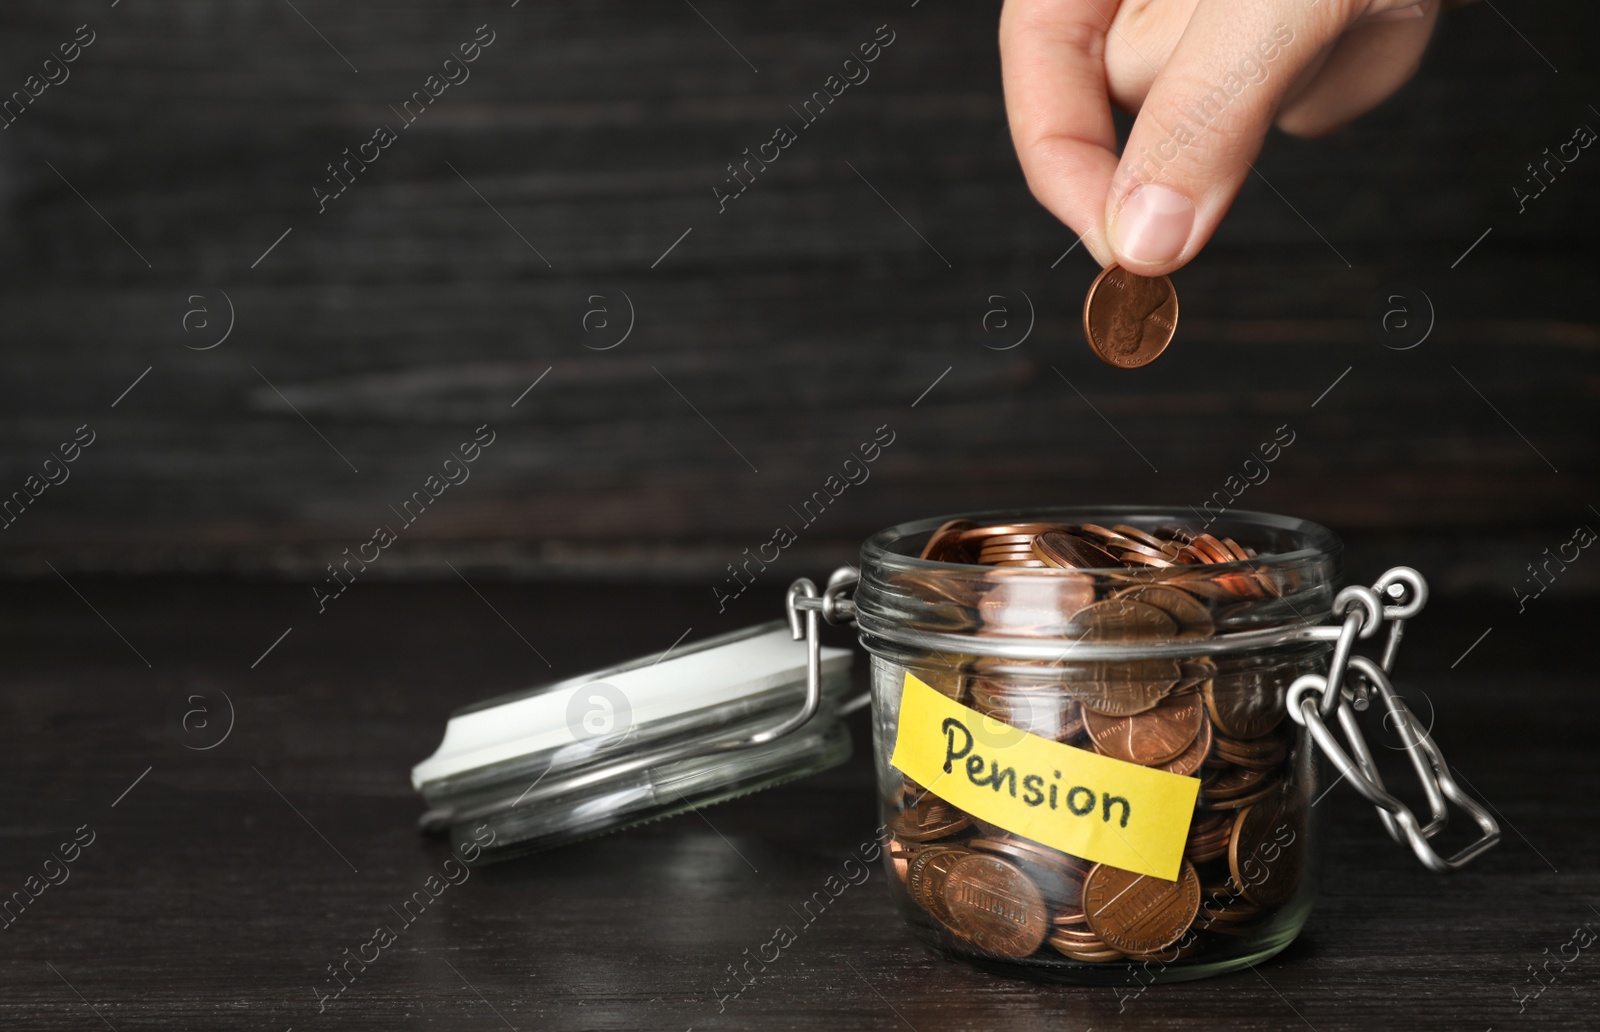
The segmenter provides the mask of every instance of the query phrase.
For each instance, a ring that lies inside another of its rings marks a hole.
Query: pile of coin
[[[969,519],[956,519],[937,528],[922,550],[919,557],[944,562],[1021,568],[1099,571],[1133,581],[1148,580],[1137,571],[1167,571],[1161,583],[1176,583],[1195,594],[1218,600],[1264,598],[1279,594],[1274,581],[1253,566],[1258,553],[1227,537],[1218,538],[1206,532],[1192,533],[1178,526],[1161,526],[1147,530],[1121,523],[1108,527],[1088,523],[1079,525],[1038,521],[982,526]],[[1214,564],[1244,564],[1242,571],[1225,573],[1203,569]]]
[[[936,922],[954,948],[1000,959],[1061,956],[1086,963],[1149,959],[1172,963],[1227,948],[1228,940],[1254,935],[1296,894],[1306,846],[1306,782],[1295,775],[1295,725],[1286,722],[1285,689],[1303,671],[1304,657],[1155,659],[1086,663],[1069,659],[1001,663],[982,657],[932,655],[912,673],[948,696],[999,721],[1083,750],[1201,780],[1179,875],[1170,882],[1070,855],[992,825],[902,777],[888,801],[892,853],[907,896]],[[1076,594],[1056,590],[1034,599],[1036,609],[1055,605],[1075,639],[1127,643],[1204,639],[1216,633],[1211,606],[1226,600],[1275,597],[1271,581],[1251,568],[1255,553],[1233,541],[1171,528],[1023,523],[987,527],[955,520],[936,531],[922,555],[941,561],[1058,568],[1062,577],[1083,582]],[[1107,570],[1157,566],[1194,568],[1194,578],[1122,585],[1103,579]]]

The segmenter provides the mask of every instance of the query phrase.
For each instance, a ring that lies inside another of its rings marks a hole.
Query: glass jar
[[[1008,511],[909,523],[876,534],[863,545],[862,566],[837,569],[822,589],[801,578],[786,593],[786,619],[457,710],[436,752],[413,769],[412,782],[429,805],[420,826],[448,835],[466,863],[490,862],[685,812],[823,770],[850,755],[844,715],[870,703],[892,893],[914,933],[937,951],[1001,973],[1070,983],[1113,984],[1175,981],[1221,973],[1268,958],[1292,942],[1308,916],[1317,886],[1319,773],[1312,743],[1351,788],[1376,806],[1387,833],[1436,873],[1459,868],[1499,840],[1491,813],[1457,786],[1437,745],[1389,684],[1404,623],[1424,607],[1427,586],[1418,572],[1397,566],[1368,587],[1335,588],[1340,542],[1324,527],[1254,512],[1201,521],[1195,513],[1152,508]],[[1425,819],[1387,790],[1355,714],[1381,702],[1384,730],[1397,735],[1428,801]],[[870,692],[849,698],[851,651],[821,646],[819,622],[854,623],[871,660]],[[1476,822],[1480,837],[1446,858],[1432,846],[1453,805]],[[1352,651],[1386,624],[1381,662]]]
[[[1253,964],[1286,948],[1307,920],[1316,893],[1318,833],[1312,804],[1320,789],[1308,731],[1287,717],[1287,690],[1303,675],[1326,667],[1331,644],[1259,633],[1321,622],[1332,613],[1341,544],[1329,530],[1311,523],[1261,514],[1234,514],[1202,527],[1192,514],[1160,509],[1004,511],[906,523],[867,540],[854,600],[861,641],[870,654],[877,781],[890,843],[885,855],[895,901],[918,938],[941,953],[1010,974],[1080,983],[1124,983],[1131,960],[1159,981],[1198,978]],[[1006,553],[1007,540],[1037,533],[1044,524],[1069,525],[1170,554],[1202,531],[1240,551],[1167,565],[1062,568],[1011,557],[1018,565],[977,565]],[[895,765],[906,693],[930,689],[946,702],[930,702],[920,782]],[[1120,787],[1136,765],[1198,786],[1165,809]],[[1152,821],[1166,841],[1158,847],[1137,836]]]

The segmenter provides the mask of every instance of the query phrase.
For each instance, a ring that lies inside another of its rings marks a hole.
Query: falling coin
[[[1149,277],[1137,276],[1114,264],[1105,268],[1090,287],[1086,298],[1083,318],[1085,333],[1091,347],[1103,361],[1118,368],[1131,369],[1149,364],[1165,350],[1175,333],[1178,315],[1177,294],[1167,276]]]

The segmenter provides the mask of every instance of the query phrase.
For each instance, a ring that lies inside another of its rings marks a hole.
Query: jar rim
[[[1123,523],[1139,520],[1182,523],[1186,516],[1174,507],[1150,505],[1100,505],[998,509],[959,513],[904,522],[878,531],[861,544],[862,562],[924,571],[991,569],[982,565],[925,559],[892,550],[894,544],[930,531],[952,520],[967,519],[980,523],[1026,520],[1057,520],[1063,522],[1095,522],[1083,518],[1092,516]],[[1207,571],[1217,573],[1258,570],[1264,565],[1284,566],[1303,561],[1336,558],[1343,550],[1343,543],[1331,529],[1311,521],[1258,511],[1229,509],[1223,519],[1227,524],[1271,529],[1303,539],[1303,546],[1283,551],[1258,554],[1255,558],[1206,565]],[[1050,568],[1014,568],[1007,571],[1010,576],[1060,576],[1060,569]],[[1074,569],[1082,574],[1125,573],[1125,566]]]

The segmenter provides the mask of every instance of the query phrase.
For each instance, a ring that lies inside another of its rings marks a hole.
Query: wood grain
[[[0,16],[10,83],[88,19],[98,39],[0,140],[0,291],[10,343],[0,384],[0,491],[18,490],[59,440],[84,423],[100,436],[73,474],[0,535],[0,572],[218,570],[315,576],[422,481],[473,426],[494,425],[501,442],[374,575],[443,573],[442,560],[478,562],[500,574],[592,572],[715,580],[738,550],[765,537],[878,425],[899,435],[872,476],[806,534],[813,555],[846,556],[866,533],[898,520],[975,507],[1119,500],[1199,505],[1277,425],[1293,425],[1299,442],[1242,504],[1323,520],[1353,535],[1459,536],[1458,582],[1500,588],[1555,535],[1592,516],[1600,344],[1590,267],[1598,159],[1577,160],[1520,214],[1512,195],[1528,161],[1596,117],[1576,85],[1592,74],[1587,7],[1565,3],[1511,15],[1536,52],[1483,4],[1450,15],[1418,79],[1373,115],[1323,141],[1274,138],[1213,246],[1178,277],[1183,323],[1168,355],[1135,375],[1100,367],[1081,340],[1077,313],[1094,265],[1026,191],[1007,137],[989,7],[699,6],[726,42],[688,7],[612,2],[559,11],[470,3],[372,5],[183,2],[108,8],[12,3]],[[883,23],[897,34],[864,83],[850,89],[721,215],[711,188]],[[470,71],[320,215],[312,191],[342,150],[362,142],[480,24],[497,34]],[[1437,322],[1420,348],[1391,351],[1377,327],[1397,283],[1426,291]],[[600,294],[619,319],[624,291],[636,315],[630,339],[617,348],[585,318]],[[196,294],[219,320],[224,291],[237,315],[228,341],[183,326]],[[1019,334],[1026,292],[1035,318],[1025,344],[984,324],[1002,294]]]
[[[19,890],[65,835],[86,823],[96,835],[64,883],[47,888],[0,937],[0,1024],[44,1032],[98,1027],[136,1030],[477,1029],[956,1029],[1057,1027],[1157,1029],[1590,1029],[1600,966],[1587,950],[1519,1014],[1514,990],[1529,994],[1527,966],[1558,955],[1600,892],[1593,800],[1600,787],[1591,756],[1597,725],[1587,658],[1569,646],[1600,614],[1590,602],[1517,618],[1485,605],[1434,603],[1411,625],[1400,666],[1403,692],[1425,716],[1457,772],[1500,813],[1505,841],[1456,876],[1434,877],[1385,837],[1370,807],[1339,785],[1317,807],[1325,844],[1321,899],[1300,941],[1256,972],[1144,991],[1045,987],[994,977],[926,954],[892,909],[881,869],[840,896],[750,988],[718,1009],[738,965],[848,858],[877,822],[865,719],[855,718],[858,755],[847,767],[703,811],[481,871],[446,892],[321,1015],[313,987],[443,864],[442,846],[417,836],[408,767],[433,750],[450,709],[509,689],[667,647],[692,624],[691,640],[777,611],[776,590],[752,590],[748,612],[719,616],[694,589],[644,585],[481,586],[488,601],[552,662],[548,668],[465,585],[360,585],[324,616],[307,616],[301,587],[204,580],[80,577],[73,585],[152,665],[151,669],[59,581],[13,586],[1,600],[0,773],[9,789],[0,843],[0,889]],[[238,712],[231,734],[211,751],[185,747],[211,740],[186,716],[199,694],[218,717],[224,692]],[[250,666],[288,625],[294,630],[255,667]],[[1380,750],[1397,786],[1405,766]],[[1451,669],[1486,624],[1494,630]]]

